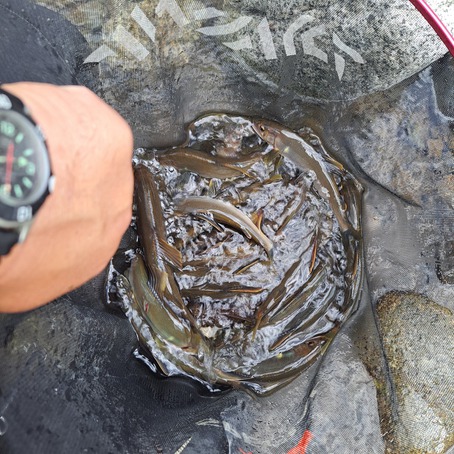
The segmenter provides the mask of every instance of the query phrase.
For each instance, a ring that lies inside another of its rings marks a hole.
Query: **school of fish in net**
[[[288,383],[322,354],[345,321],[357,307],[363,274],[360,218],[362,187],[352,175],[325,150],[319,138],[307,127],[297,133],[270,121],[217,114],[200,118],[189,126],[186,143],[169,150],[137,150],[135,158],[135,211],[134,226],[138,235],[137,249],[128,254],[129,268],[122,274],[115,271],[112,275],[116,291],[141,343],[151,354],[154,366],[164,375],[186,375],[201,382],[213,390],[218,385],[228,385],[266,394]]]

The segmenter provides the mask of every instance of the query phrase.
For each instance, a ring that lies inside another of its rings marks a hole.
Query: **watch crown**
[[[55,188],[55,176],[52,175],[49,179],[48,183],[48,187],[49,193],[53,193]]]
[[[4,94],[0,94],[0,109],[9,110],[11,109],[12,105],[11,100]]]

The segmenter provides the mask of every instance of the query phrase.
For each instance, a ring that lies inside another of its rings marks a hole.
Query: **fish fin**
[[[220,188],[219,180],[215,179],[211,179],[209,183],[209,185],[207,191],[208,196],[215,198]]]
[[[263,209],[259,209],[259,210],[251,215],[251,220],[256,226],[260,231],[262,231],[262,227],[261,229],[263,218]]]
[[[314,236],[313,249],[312,248],[311,261],[309,267],[309,275],[311,275],[314,269],[317,256],[318,240],[318,234],[317,232]]]
[[[254,342],[257,334],[258,329],[261,327],[262,323],[261,324],[264,315],[263,314],[259,314],[257,318],[253,328],[252,327],[251,342]]]
[[[279,173],[275,173],[267,179],[264,183],[265,184],[266,184],[283,180],[282,174]]]
[[[278,174],[279,172],[280,167],[283,165],[284,159],[281,153],[275,160],[274,163],[274,170],[275,174]]]
[[[244,166],[244,168],[240,166],[232,164],[223,164],[224,166],[225,167],[239,172],[250,178],[254,178],[255,177],[248,172],[248,171],[252,165],[252,164]]]
[[[224,227],[219,224],[214,218],[206,214],[200,213],[196,213],[196,217],[197,217],[206,221],[210,224],[217,230],[220,232],[224,232],[225,231]]]
[[[168,273],[164,271],[162,275],[163,278],[162,279],[159,284],[160,284],[159,287],[158,292],[161,296],[168,287],[169,281]]]
[[[271,144],[269,144],[267,148],[268,151],[263,155],[262,160],[265,164],[267,166],[268,166],[272,165],[279,153],[280,152],[273,148]]]
[[[183,262],[181,252],[164,240],[160,239],[158,241],[161,254],[167,263],[178,270],[181,270],[183,267]]]
[[[330,156],[326,154],[323,155],[323,156],[326,161],[328,162],[331,167],[331,171],[332,170],[339,172],[341,174],[345,173],[345,167],[339,162]]]

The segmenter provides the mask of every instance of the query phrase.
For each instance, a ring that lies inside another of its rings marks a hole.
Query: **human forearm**
[[[123,233],[129,224],[131,215],[133,182],[131,165],[132,135],[129,127],[119,115],[88,90],[80,87],[58,87],[41,84],[24,83],[1,86],[5,90],[18,97],[29,107],[33,117],[43,130],[47,140],[53,173],[56,179],[55,191],[48,198],[38,213],[25,242],[16,246],[0,263],[0,311],[22,311],[41,305],[80,285],[101,271],[116,249]]]

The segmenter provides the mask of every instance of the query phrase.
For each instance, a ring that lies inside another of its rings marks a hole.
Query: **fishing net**
[[[106,293],[107,271],[73,292],[40,309],[24,314],[0,315],[0,453],[44,452],[251,453],[255,454],[338,453],[447,453],[454,444],[454,60],[438,36],[411,3],[404,0],[335,2],[321,0],[304,2],[259,0],[231,1],[160,0],[148,1],[105,0],[0,0],[1,54],[0,82],[30,81],[86,85],[118,110],[133,127],[136,149],[168,149],[185,142],[188,124],[212,113],[272,120],[294,132],[308,127],[337,161],[341,162],[363,188],[361,217],[364,275],[355,310],[343,324],[327,350],[284,387],[263,397],[224,385],[213,394],[201,383],[177,374],[167,377],[150,372],[153,365],[125,314],[108,301]],[[121,273],[129,266],[124,253],[136,244],[136,232],[132,227],[125,235],[114,263]],[[454,28],[454,4],[450,1],[434,1],[432,5],[449,30]]]

